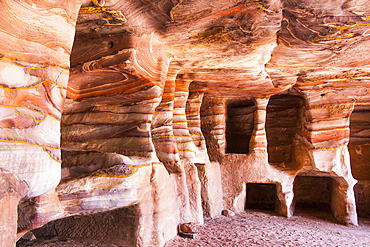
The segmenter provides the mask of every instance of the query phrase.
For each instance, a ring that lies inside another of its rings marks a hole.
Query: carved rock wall
[[[328,177],[332,178],[330,208],[338,223],[357,225],[356,202],[359,215],[368,215],[369,183],[367,117],[369,106],[369,26],[370,6],[367,1],[338,0],[330,2],[310,0],[250,1],[149,1],[123,0],[62,1],[57,3],[40,0],[8,0],[2,4],[0,24],[0,101],[1,155],[0,207],[9,212],[9,217],[1,217],[0,246],[14,246],[18,213],[18,236],[48,223],[62,236],[85,236],[119,245],[160,246],[176,234],[178,224],[188,222],[203,223],[203,216],[212,217],[227,208],[237,212],[246,209],[247,183],[276,184],[277,212],[288,217],[294,214],[295,204],[304,194],[293,195],[296,177]],[[51,228],[38,229],[38,234],[46,236]]]
[[[2,174],[1,199],[2,203],[1,208],[5,213],[1,219],[0,246],[13,246],[16,239],[16,227],[17,211],[15,207],[20,199],[35,197],[53,189],[59,184],[61,173],[60,122],[69,75],[69,56],[72,48],[74,32],[79,8],[81,3],[77,1],[63,1],[52,4],[48,1],[6,1],[2,3],[0,31],[1,40],[0,49],[0,75],[1,141],[0,155],[2,162],[1,166]]]

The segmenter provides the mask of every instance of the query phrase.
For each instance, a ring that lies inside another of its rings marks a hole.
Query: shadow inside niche
[[[249,150],[250,140],[253,132],[254,126],[254,119],[255,105],[252,100],[248,100],[244,101],[236,102],[231,102],[227,104],[226,131],[225,130],[226,144],[226,153],[248,154]]]
[[[247,192],[246,199],[246,209],[251,209],[265,211],[275,212],[277,209],[278,204],[277,191],[276,184],[268,183],[247,183],[246,188]]]
[[[295,216],[313,219],[318,219],[334,223],[338,223],[334,217],[331,208],[332,198],[333,178],[329,177],[311,176],[296,176],[293,186],[294,196],[293,206],[294,208],[294,216]]]

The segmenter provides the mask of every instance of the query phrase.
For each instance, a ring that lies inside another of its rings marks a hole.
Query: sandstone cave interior
[[[203,225],[206,219],[219,217],[225,212],[240,214],[250,210],[258,210],[288,218],[304,213],[325,212],[330,223],[359,227],[359,217],[370,219],[370,51],[370,2],[364,1],[342,0],[340,4],[315,0],[238,0],[234,1],[156,0],[69,0],[62,1],[8,0],[2,3],[0,26],[0,160],[0,205],[4,215],[0,219],[0,246],[13,246],[29,237],[89,238],[103,243],[124,246],[160,247],[176,237],[184,224]]]

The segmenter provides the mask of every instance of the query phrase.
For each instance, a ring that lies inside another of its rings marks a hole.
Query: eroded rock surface
[[[18,213],[18,236],[55,220],[60,237],[85,237],[87,231],[92,239],[118,245],[161,246],[175,235],[179,224],[190,222],[201,224],[204,216],[213,217],[225,209],[240,213],[248,203],[248,184],[265,184],[274,186],[273,204],[277,213],[289,217],[293,215],[296,203],[301,203],[304,197],[296,178],[309,177],[308,181],[316,181],[314,177],[331,179],[323,190],[331,200],[325,201],[338,223],[357,225],[356,201],[359,214],[368,215],[369,195],[368,137],[369,73],[369,46],[370,4],[366,1],[339,0],[335,1],[298,0],[260,1],[175,1],[97,0],[87,1],[67,0],[56,3],[42,0],[17,1],[9,0],[2,4],[0,27],[0,82],[1,172],[0,191],[1,207],[9,210],[9,218],[1,218],[4,227],[0,228],[1,246],[14,246]],[[319,198],[312,197],[310,203],[321,202]],[[304,187],[315,187],[307,182]]]

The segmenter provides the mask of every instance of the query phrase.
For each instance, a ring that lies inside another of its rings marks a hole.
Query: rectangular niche
[[[268,156],[268,161],[272,164],[281,165],[284,161],[284,166],[289,164],[292,160],[292,149],[293,143],[297,130],[297,122],[299,115],[300,106],[303,100],[299,97],[290,95],[275,95],[270,98],[267,108],[266,119],[266,128]]]
[[[249,154],[249,145],[254,126],[254,120],[255,104],[251,99],[246,101],[238,102],[234,102],[227,104],[226,130],[226,153],[230,153]]]
[[[296,176],[293,186],[295,211],[298,212],[322,212],[331,213],[331,205],[333,182],[333,178],[329,177],[309,176]]]
[[[246,209],[254,209],[272,211],[276,211],[277,205],[278,204],[277,191],[276,184],[268,183],[247,183],[246,188],[247,193],[246,198]]]

